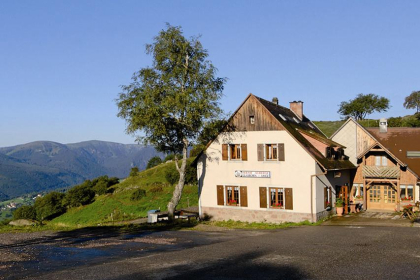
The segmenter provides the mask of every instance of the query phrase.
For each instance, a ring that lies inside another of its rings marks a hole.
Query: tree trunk
[[[184,188],[186,171],[187,157],[188,140],[184,139],[183,142],[184,142],[183,151],[183,155],[181,167],[178,166],[178,161],[176,157],[175,160],[176,167],[180,175],[179,180],[174,190],[173,195],[170,201],[167,206],[168,208],[168,219],[171,221],[175,220],[174,219],[174,212],[181,198],[183,189]]]

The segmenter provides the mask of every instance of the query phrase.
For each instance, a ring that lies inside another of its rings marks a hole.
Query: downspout
[[[316,177],[323,175],[326,175],[328,171],[326,169],[323,173],[313,174],[310,179],[311,180],[310,187],[310,198],[311,214],[311,223],[314,223],[313,212],[313,178]]]

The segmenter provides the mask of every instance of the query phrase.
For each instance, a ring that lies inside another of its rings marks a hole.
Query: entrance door
[[[370,209],[377,209],[394,210],[396,205],[396,190],[390,185],[374,185],[370,187],[368,191],[369,195],[367,203],[368,203],[367,208]]]

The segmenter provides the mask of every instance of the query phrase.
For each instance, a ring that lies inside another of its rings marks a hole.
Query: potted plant
[[[336,201],[335,205],[336,207],[337,216],[342,216],[342,215],[344,211],[344,202],[342,198],[337,198]]]

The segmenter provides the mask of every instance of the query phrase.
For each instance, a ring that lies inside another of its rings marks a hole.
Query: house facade
[[[352,119],[348,119],[330,138],[346,146],[346,153],[349,157],[350,161],[357,166],[357,168],[350,191],[350,197],[353,201],[363,203],[364,209],[379,210],[391,210],[400,211],[404,205],[412,205],[419,200],[420,151],[420,128],[389,128],[385,119],[381,119],[379,128],[365,128]]]
[[[303,102],[290,102],[290,109],[279,105],[275,100],[271,102],[250,94],[230,118],[228,126],[212,141],[208,144],[206,150],[197,158],[197,168],[199,188],[199,208],[201,216],[208,216],[215,220],[236,220],[252,222],[270,222],[277,223],[289,221],[296,222],[307,220],[314,222],[330,214],[331,205],[334,205],[336,195],[341,186],[350,186],[352,173],[355,167],[344,153],[345,147],[327,138],[303,113]]]

